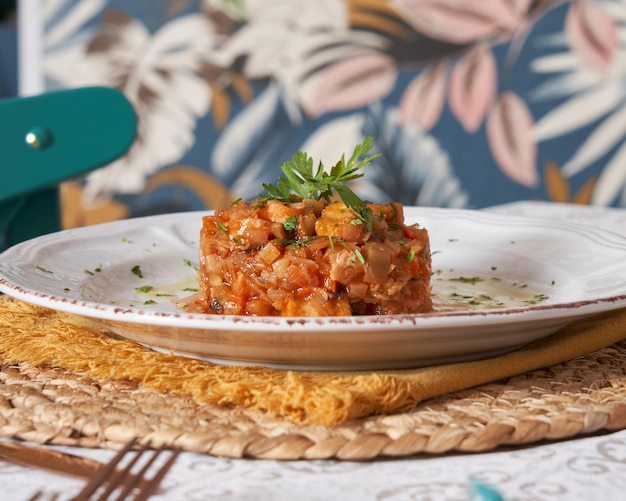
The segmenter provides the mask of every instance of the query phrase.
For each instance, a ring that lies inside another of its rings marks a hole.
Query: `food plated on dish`
[[[238,314],[226,315],[193,312],[193,304],[201,288],[199,278],[201,271],[200,237],[206,212],[191,212],[130,219],[46,235],[9,248],[0,257],[0,290],[22,300],[95,319],[117,333],[152,348],[229,364],[257,364],[287,368],[325,370],[403,368],[481,358],[509,351],[545,336],[580,318],[626,306],[626,270],[623,265],[626,241],[621,235],[587,226],[555,220],[492,214],[480,211],[403,206],[403,226],[428,229],[431,264],[430,286],[433,311],[391,314],[290,316]],[[284,226],[290,215],[278,222]],[[410,250],[402,259],[407,263]]]
[[[417,224],[405,225],[402,205],[398,203],[377,204],[363,201],[343,183],[362,176],[362,170],[374,157],[361,158],[371,147],[372,139],[368,138],[357,146],[349,159],[342,158],[327,173],[321,164],[314,170],[312,158],[301,151],[283,165],[284,175],[276,185],[264,185],[266,192],[251,202],[237,201],[230,206],[204,217],[200,238],[199,267],[199,291],[194,303],[194,311],[217,314],[272,316],[321,316],[379,315],[432,312],[430,280],[431,262],[428,232]]]

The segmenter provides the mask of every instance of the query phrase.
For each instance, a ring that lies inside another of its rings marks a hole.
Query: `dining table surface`
[[[359,461],[332,459],[277,460],[252,458],[232,458],[192,452],[182,452],[152,499],[156,501],[215,500],[336,500],[348,501],[385,500],[448,500],[489,499],[485,497],[473,497],[472,482],[477,480],[494,488],[502,499],[513,501],[539,501],[609,499],[624,499],[626,490],[626,429],[573,436],[569,439],[499,447],[483,452],[463,452],[453,451],[440,454],[419,454],[406,457],[381,457]],[[541,202],[516,202],[482,210],[495,213],[565,220],[626,235],[626,209]],[[39,491],[51,496],[58,493],[57,501],[69,500],[82,488],[85,480],[0,461],[0,498],[14,501],[26,501]],[[31,444],[105,462],[116,454],[113,450],[84,447]],[[4,437],[2,441],[16,441]]]

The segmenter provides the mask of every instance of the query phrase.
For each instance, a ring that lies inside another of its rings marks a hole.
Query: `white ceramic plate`
[[[488,357],[511,350],[548,335],[582,317],[626,306],[626,238],[618,234],[566,222],[516,217],[473,211],[406,207],[405,218],[408,223],[418,222],[429,230],[433,255],[433,286],[438,312],[431,314],[331,318],[234,317],[185,313],[174,306],[172,299],[186,297],[196,285],[197,246],[202,214],[195,212],[131,219],[51,234],[14,246],[0,255],[0,290],[17,298],[43,306],[96,319],[121,335],[157,349],[229,364],[256,364],[289,368],[326,370],[404,368]]]

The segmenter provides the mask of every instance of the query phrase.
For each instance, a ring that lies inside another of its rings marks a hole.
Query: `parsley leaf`
[[[295,215],[292,215],[285,219],[284,223],[283,221],[283,226],[286,231],[293,231],[297,226],[297,219]]]
[[[372,225],[372,211],[361,198],[352,191],[345,183],[359,178],[365,175],[362,171],[378,154],[362,158],[371,148],[373,144],[373,137],[366,137],[362,143],[356,146],[350,158],[346,162],[345,155],[327,173],[321,161],[315,170],[312,158],[302,151],[297,152],[290,161],[283,163],[282,170],[284,177],[280,177],[276,185],[262,183],[265,193],[257,195],[261,201],[276,200],[288,203],[309,199],[330,201],[334,192],[338,194],[344,204],[353,211],[370,232]]]

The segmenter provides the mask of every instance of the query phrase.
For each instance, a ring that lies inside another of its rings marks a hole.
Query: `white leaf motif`
[[[626,204],[626,141],[618,150],[603,170],[596,185],[592,198],[592,203],[599,205],[609,205],[615,202],[621,191],[622,195],[622,204]]]
[[[59,16],[59,21],[48,27],[45,34],[45,43],[48,48],[76,34],[76,32],[99,13],[103,10],[107,2],[106,0],[91,0],[87,2],[75,2],[65,15]],[[48,0],[41,5],[45,10],[45,19],[52,19],[58,11],[67,7],[68,2],[56,2]]]
[[[626,106],[623,106],[600,124],[587,138],[569,161],[563,165],[562,170],[563,174],[569,176],[573,176],[598,159],[621,141],[626,133]]]
[[[179,160],[195,141],[194,131],[197,118],[208,112],[210,100],[210,89],[197,72],[202,61],[209,57],[217,41],[216,33],[203,15],[190,15],[178,18],[166,24],[154,34],[150,34],[137,19],[127,18],[115,44],[105,50],[95,51],[82,61],[82,71],[76,71],[77,77],[84,78],[91,73],[94,84],[114,85],[120,81],[124,82],[121,89],[134,106],[138,117],[138,137],[126,156],[104,168],[90,174],[86,180],[85,196],[92,200],[103,194],[140,192],[144,188],[147,176],[166,166]]]
[[[536,140],[541,141],[571,132],[605,115],[614,109],[624,98],[623,90],[617,81],[600,86],[596,89],[577,96],[550,111],[536,123],[533,132]]]
[[[224,176],[233,171],[233,166],[246,163],[242,158],[256,142],[260,129],[265,126],[272,126],[272,117],[278,108],[280,100],[280,88],[274,84],[270,84],[254,101],[247,106],[244,111],[233,119],[222,133],[212,152],[211,163],[213,170],[217,175]]]

